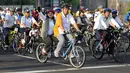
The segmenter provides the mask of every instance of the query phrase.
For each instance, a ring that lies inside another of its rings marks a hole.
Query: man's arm
[[[5,19],[6,24],[9,24],[9,15],[7,15],[6,14]]]
[[[69,18],[72,25],[73,23],[74,28],[75,26],[76,31],[79,31],[78,25],[76,23],[72,15],[70,13],[70,17]]]
[[[112,18],[110,19],[110,23],[116,30],[116,26],[119,30],[121,28],[117,22]]]
[[[25,28],[26,28],[25,21],[25,17],[22,17],[21,20],[21,24],[20,25],[24,27]]]
[[[33,24],[34,24],[39,27],[39,25],[33,17],[32,16],[32,20]]]

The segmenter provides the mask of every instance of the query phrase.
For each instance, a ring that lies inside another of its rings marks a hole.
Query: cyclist
[[[129,27],[130,25],[130,10],[129,10],[125,17],[126,26]]]
[[[30,15],[30,10],[28,9],[24,9],[25,15],[21,18],[20,31],[22,33],[26,32],[27,37],[29,35],[29,31],[33,25],[34,24],[37,26],[39,26],[35,19],[31,16]],[[20,42],[19,48],[23,48],[24,47],[25,39],[22,39]],[[24,37],[25,38],[24,34],[22,37],[23,38]]]
[[[117,10],[112,10],[112,16],[118,24],[122,27],[125,25],[121,22],[121,21],[117,14]]]
[[[23,17],[22,9],[20,8],[18,8],[16,9],[17,13],[16,12],[15,16],[18,21],[17,22],[20,26],[22,15]]]
[[[110,25],[114,28],[116,29],[116,28],[120,29],[120,27],[118,23],[112,18],[111,13],[111,9],[107,8],[104,9],[104,14],[99,15],[96,20],[94,25],[94,29],[98,38],[99,41],[100,39],[100,33],[99,35],[98,30],[102,30],[102,33],[106,34],[105,33],[107,32],[103,32],[106,30],[107,30],[107,29]]]
[[[13,27],[15,20],[16,20],[14,15],[15,9],[10,9],[10,13],[5,15],[4,27],[3,25],[4,29],[5,41],[6,46],[5,44],[5,47],[8,47],[9,43],[9,41],[8,37],[12,27]]]
[[[96,8],[93,18],[94,16],[94,21],[96,21],[96,17],[97,19],[98,15],[103,14],[104,9],[102,5],[99,5],[97,9]]]
[[[120,27],[118,23],[112,18],[111,13],[111,9],[107,8],[104,9],[104,14],[102,14],[98,16],[94,26],[94,30],[96,31],[97,39],[98,40],[100,40],[100,36],[99,32],[103,33],[106,37],[106,35],[107,31],[106,33],[107,27],[108,29],[110,25],[111,26],[115,29],[118,29],[116,28],[120,29]],[[109,50],[109,54],[112,53],[113,48],[112,50],[113,46],[114,48],[114,44],[112,44],[108,47],[111,48]],[[110,39],[112,38],[107,39],[108,42],[110,42]]]
[[[88,19],[84,13],[84,11],[83,10],[79,10],[79,14],[77,18],[77,24],[79,25],[80,31],[81,29],[83,34],[86,29],[88,25],[92,25],[92,24]],[[82,40],[82,36],[79,36],[79,40],[78,43],[82,43],[80,41]]]
[[[46,45],[42,50],[42,53],[43,55],[47,53],[46,51],[48,51],[50,46],[54,45],[53,44],[53,40],[55,42],[56,39],[53,35],[54,31],[53,33],[53,30],[55,22],[54,13],[56,13],[52,10],[50,10],[49,9],[48,14],[45,20],[44,24],[42,24],[42,32],[41,30],[43,40]],[[53,49],[52,48],[52,50],[53,50]]]
[[[54,52],[55,57],[59,57],[59,52],[61,49],[65,41],[65,39],[63,35],[64,33],[65,35],[65,33],[70,31],[70,24],[74,24],[72,25],[77,29],[75,30],[79,31],[79,29],[73,17],[69,12],[69,8],[70,8],[68,4],[63,4],[62,8],[62,12],[57,15],[56,23],[54,27],[54,34],[57,38],[59,41],[56,48]],[[68,39],[73,41],[74,44],[74,39],[73,39],[71,34],[67,34]]]
[[[39,14],[36,8],[34,8],[33,12],[32,10],[32,15],[37,22],[38,20]]]
[[[57,16],[61,11],[62,10],[58,7],[54,9],[55,11],[55,16],[54,14],[55,20]]]
[[[88,20],[90,20],[90,19],[92,16],[92,14],[90,14],[90,10],[87,8],[86,7],[85,13],[84,13]]]

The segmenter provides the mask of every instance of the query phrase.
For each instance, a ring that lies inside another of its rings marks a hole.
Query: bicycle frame
[[[66,51],[63,52],[62,56],[65,57],[66,57],[66,56],[68,53],[72,48],[71,48],[73,45],[72,41],[67,41],[67,45],[64,46],[68,46]]]

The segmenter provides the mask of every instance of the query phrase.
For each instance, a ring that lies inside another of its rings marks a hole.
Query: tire
[[[98,43],[101,41],[96,40],[92,43],[90,44],[92,44],[92,48],[91,49],[93,57],[94,57],[99,60],[103,58],[104,54],[104,49],[102,45],[103,44]]]
[[[69,56],[69,60],[72,66],[76,68],[79,68],[83,66],[85,62],[86,56],[85,57],[85,52],[82,47],[78,46],[74,46],[74,47],[70,52]]]
[[[119,39],[122,40],[123,44],[124,43],[126,50],[127,51],[130,47],[130,41],[128,37],[129,36],[123,36]]]
[[[39,62],[44,63],[48,60],[48,55],[42,55],[42,48],[46,46],[45,45],[44,43],[41,43],[37,46],[36,51],[36,57]]]
[[[19,40],[17,34],[14,38],[12,45],[13,50],[16,52],[18,52],[18,50],[19,44],[18,46]]]
[[[122,40],[118,40],[115,45],[113,52],[113,54],[112,54],[115,61],[119,63],[123,62],[125,58],[126,54],[126,47],[125,49],[123,42],[122,44]]]

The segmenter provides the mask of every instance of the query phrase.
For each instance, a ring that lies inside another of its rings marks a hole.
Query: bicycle
[[[64,58],[65,60],[68,59],[69,59],[70,62],[73,67],[78,68],[82,67],[84,65],[85,59],[85,52],[82,47],[76,45],[71,42],[73,41],[69,41],[68,38],[64,45],[62,50],[60,50],[60,57]],[[39,62],[44,63],[48,60],[48,56],[49,54],[44,55],[42,54],[42,50],[45,46],[45,44],[43,43],[41,43],[37,46],[36,51],[36,57]],[[49,52],[52,50],[47,51]],[[66,38],[66,33],[65,36]]]
[[[40,30],[38,29],[33,28],[29,31],[29,35],[27,36],[25,31],[24,36],[24,40],[26,41],[24,46],[26,47],[24,48],[20,48],[18,49],[18,53],[24,55],[28,53],[32,54],[32,52],[35,56],[35,52],[33,51],[35,51],[35,47],[38,43],[38,40],[40,36]]]
[[[93,56],[97,59],[99,60],[103,58],[103,57],[106,52],[109,56],[112,55],[115,61],[118,62],[123,62],[125,58],[126,52],[126,48],[124,48],[123,39],[124,41],[125,36],[122,35],[119,30],[114,30],[111,28],[107,30],[107,34],[106,35],[102,34],[101,35],[101,39],[99,40],[95,40],[91,49],[93,53]],[[112,48],[110,48],[110,46],[115,46]],[[108,40],[109,38],[109,42]]]
[[[16,50],[18,46],[18,28],[16,27],[15,26],[14,31],[13,29],[10,33],[9,31],[9,38],[8,36],[9,40],[9,47],[5,47],[5,37],[4,33],[0,33],[0,39],[1,37],[0,43],[2,44],[0,44],[2,49],[6,51],[8,48],[12,47],[15,52],[16,52]]]

